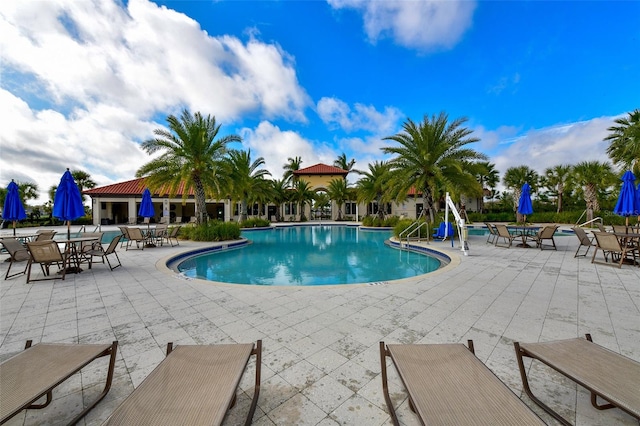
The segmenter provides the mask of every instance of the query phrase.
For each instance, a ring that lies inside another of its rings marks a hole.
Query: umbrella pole
[[[16,222],[14,219],[13,224],[13,235],[15,238],[16,232]]]
[[[70,237],[70,221],[67,221],[67,238],[69,241]]]

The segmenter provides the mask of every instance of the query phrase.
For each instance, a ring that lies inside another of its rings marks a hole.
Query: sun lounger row
[[[467,347],[461,344],[380,344],[380,361],[383,393],[393,424],[400,425],[389,391],[387,358],[391,359],[408,394],[410,406],[422,424],[473,425],[544,425],[543,421],[524,402],[475,356],[473,343],[470,339]],[[255,344],[181,345],[174,349],[170,342],[167,347],[167,356],[106,420],[105,425],[181,425],[221,424],[227,412],[235,403],[237,389],[251,357],[255,356],[255,382],[252,401],[244,424],[251,424],[259,398],[262,357],[262,343],[259,339]],[[542,343],[514,343],[517,361],[525,391],[530,398],[562,424],[571,424],[531,393],[524,358],[538,360],[590,391],[594,407],[604,409],[617,407],[640,420],[640,363],[595,344],[588,334],[586,339],[578,338]],[[111,387],[118,343],[106,344],[39,344],[32,347],[29,340],[26,350],[0,364],[0,425],[24,409],[46,407],[52,400],[53,389],[84,367],[101,357],[110,356],[103,392],[73,419],[71,425],[77,422],[105,396]],[[597,401],[598,397],[607,402],[601,406]],[[45,403],[36,404],[45,395]]]

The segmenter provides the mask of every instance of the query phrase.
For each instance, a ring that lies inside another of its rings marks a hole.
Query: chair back
[[[600,232],[607,232],[603,224],[599,223],[597,223],[597,226]]]
[[[495,228],[495,225],[492,224],[487,222],[484,222],[484,223],[488,230],[490,234],[497,235],[497,232]]]
[[[156,237],[163,237],[167,235],[167,233],[168,225],[164,224],[158,224],[155,229],[155,233]]]
[[[592,245],[592,244],[591,240],[583,229],[579,227],[574,227],[572,229],[580,241],[580,244],[588,246]]]
[[[118,227],[122,233],[123,237],[128,239],[129,238],[128,227],[124,226],[120,226]]]
[[[598,232],[594,232],[596,239],[598,247],[603,250],[608,251],[618,252],[622,252],[622,248],[617,237],[614,234],[605,232],[605,233]]]
[[[13,260],[28,260],[28,250],[17,240],[13,238],[1,238],[0,242],[5,248]]]
[[[613,231],[617,233],[627,233],[627,227],[623,225],[612,225]]]
[[[128,233],[127,239],[131,240],[136,241],[141,241],[145,240],[144,236],[142,235],[142,231],[138,228],[133,227],[127,229]]]
[[[113,238],[106,251],[105,250],[105,255],[106,255],[114,253],[117,247],[117,245],[120,241],[123,236],[124,235],[117,235],[117,236]]]
[[[63,257],[57,242],[50,240],[43,241],[37,241],[26,243],[34,263],[43,263],[60,262],[64,261]]]
[[[552,239],[555,233],[558,228],[558,225],[546,225],[540,232],[540,239]]]
[[[507,227],[503,224],[496,224],[494,225],[497,232],[498,236],[503,237],[510,238],[511,236]]]
[[[171,230],[169,236],[171,238],[176,238],[180,230],[181,226],[174,226]]]
[[[57,232],[52,230],[41,230],[36,232],[36,237],[34,241],[41,241],[52,240],[54,236]]]
[[[101,244],[102,237],[104,233],[102,232],[88,232],[82,234],[82,237],[94,237],[95,239],[96,240],[88,241],[83,241],[81,244],[81,251],[84,252],[89,250],[92,249],[93,245],[97,243]]]

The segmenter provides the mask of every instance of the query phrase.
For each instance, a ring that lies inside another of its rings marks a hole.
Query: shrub
[[[244,221],[239,224],[240,228],[247,228],[262,227],[266,227],[270,226],[270,221],[267,220],[262,218],[252,218]]]
[[[236,240],[240,238],[241,229],[237,223],[231,222],[209,221],[209,222],[191,227],[192,226],[186,226],[181,229],[181,236],[185,239],[189,239],[195,241],[219,241]]]

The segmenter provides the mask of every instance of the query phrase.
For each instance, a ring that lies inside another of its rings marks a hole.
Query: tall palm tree
[[[511,190],[513,205],[513,209],[516,215],[516,222],[523,222],[524,220],[521,214],[517,212],[519,200],[522,191],[521,189],[525,182],[531,186],[531,191],[534,192],[537,190],[539,181],[539,176],[536,171],[525,165],[508,168],[503,178],[503,182],[507,188]]]
[[[562,212],[563,206],[563,198],[567,184],[570,178],[573,166],[560,164],[546,169],[544,177],[544,185],[549,188],[552,194],[556,196],[557,200],[557,213]]]
[[[72,170],[71,174],[81,194],[82,200],[85,201],[85,195],[82,193],[84,189],[90,189],[95,188],[96,184],[91,178],[90,174],[84,171],[80,170]]]
[[[487,156],[465,146],[480,140],[470,136],[472,131],[462,126],[468,119],[458,118],[449,123],[447,113],[441,112],[438,116],[434,115],[430,118],[425,115],[422,122],[416,124],[409,118],[403,125],[403,132],[383,139],[397,142],[399,146],[382,147],[383,153],[395,155],[390,161],[393,171],[393,183],[397,200],[404,199],[412,188],[422,192],[424,203],[429,215],[431,223],[435,221],[435,201],[441,197],[445,191],[458,192],[470,191],[474,193],[479,185],[470,171],[466,169],[463,164],[477,160],[486,160]]]
[[[349,190],[347,182],[345,179],[335,178],[329,182],[327,189],[327,193],[330,199],[335,201],[337,206],[338,212],[336,220],[342,220],[342,207],[345,201],[349,199]]]
[[[265,177],[270,176],[270,172],[261,168],[265,163],[264,157],[260,157],[253,161],[251,159],[251,150],[246,151],[240,150],[230,150],[228,155],[229,185],[228,189],[233,199],[239,200],[241,204],[240,216],[239,218],[240,222],[247,220],[247,206],[249,201],[264,202],[268,194],[268,185],[265,185]]]
[[[600,210],[599,199],[599,194],[615,184],[617,177],[614,173],[609,162],[589,161],[585,161],[579,163],[574,166],[573,171],[574,179],[583,188],[583,197],[586,203],[587,217],[587,221],[593,220],[594,216],[594,212]]]
[[[484,213],[484,199],[485,195],[491,195],[492,193],[491,189],[494,189],[499,181],[499,175],[494,164],[487,161],[473,162],[469,166],[475,177],[482,189],[482,194],[480,201],[479,209],[480,213]]]
[[[302,163],[301,157],[297,156],[295,157],[289,157],[286,164],[282,167],[285,171],[283,177],[291,186],[295,186],[296,182],[294,172],[299,170]]]
[[[190,189],[194,190],[196,203],[196,215],[198,223],[204,222],[206,215],[206,201],[207,195],[214,197],[226,196],[224,189],[226,175],[223,171],[224,165],[224,156],[227,151],[227,144],[234,142],[241,142],[241,136],[229,135],[218,138],[220,128],[214,116],[203,117],[199,111],[192,115],[185,108],[179,118],[172,115],[167,116],[168,129],[154,129],[155,137],[144,142],[140,145],[148,154],[163,153],[141,167],[136,172],[137,177],[145,176],[147,184],[153,191],[165,186],[170,196],[174,196],[184,182],[183,199],[187,198]]]
[[[376,161],[372,164],[369,164],[369,170],[361,172],[362,178],[356,183],[357,193],[357,201],[368,204],[375,201],[378,207],[378,214],[382,220],[384,217],[384,210],[382,207],[383,202],[389,201],[384,197],[390,195],[387,191],[387,183],[389,179],[391,170],[391,166],[389,162],[380,161]]]
[[[352,158],[351,160],[347,161],[346,153],[342,153],[333,163],[334,167],[336,167],[349,172],[357,172],[359,171],[353,168],[356,162],[356,160]]]
[[[295,189],[294,196],[293,196],[295,200],[298,204],[300,221],[306,220],[306,216],[304,212],[304,207],[306,203],[311,203],[314,198],[315,194],[311,189],[310,185],[307,181],[303,180],[299,180]]]
[[[615,122],[618,126],[612,126],[607,129],[612,133],[603,140],[610,142],[607,153],[615,165],[625,168],[633,170],[636,175],[640,175],[640,108],[628,113],[628,117],[616,119]]]

